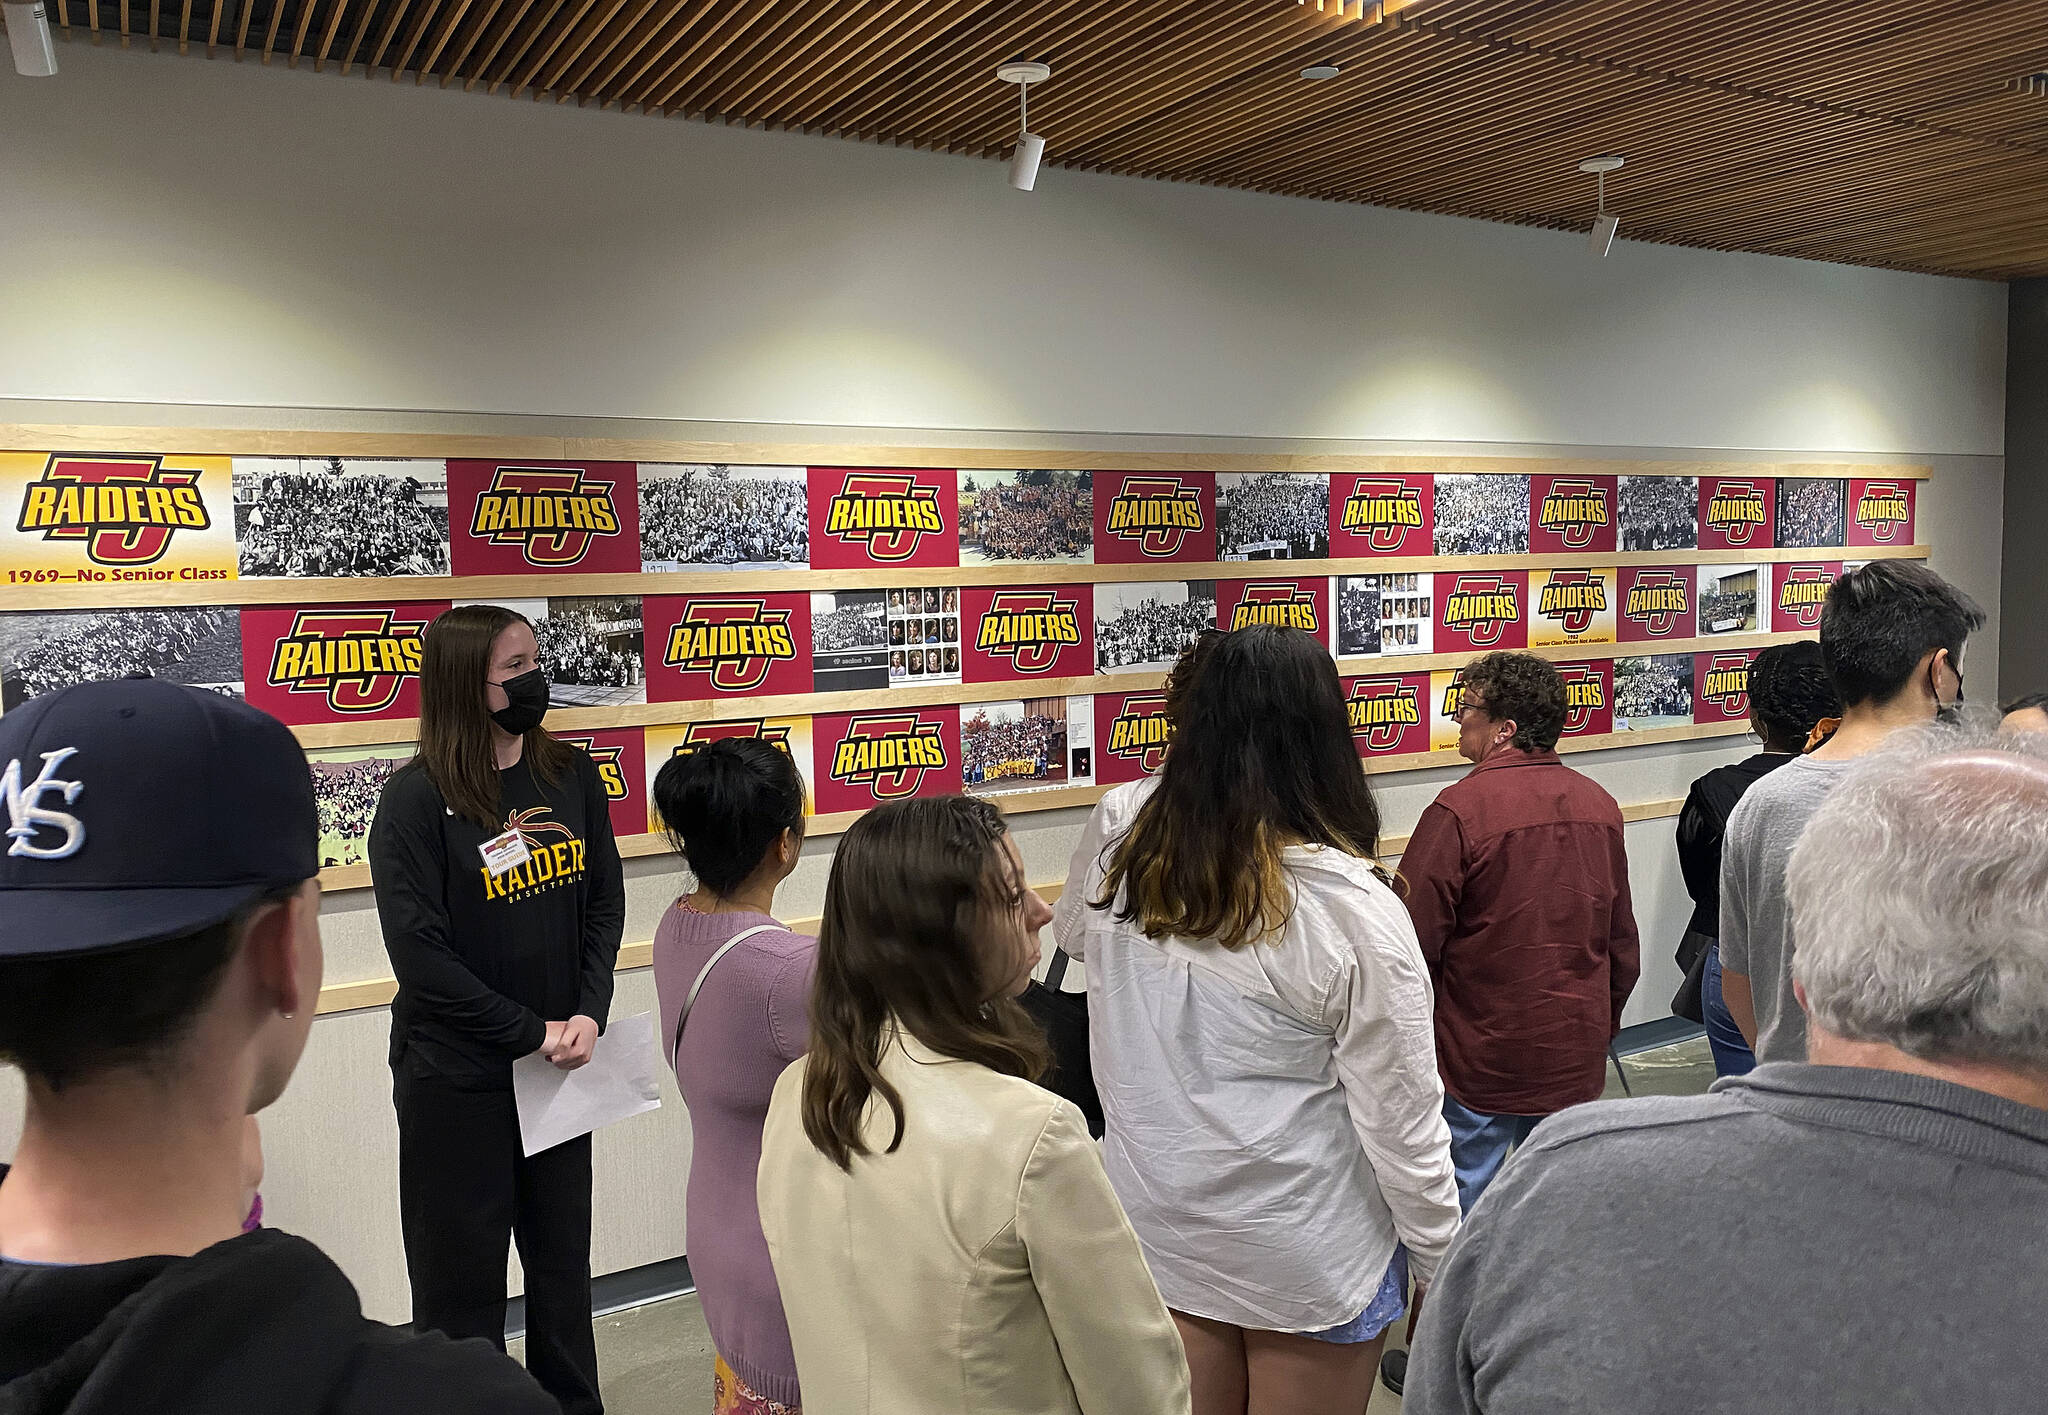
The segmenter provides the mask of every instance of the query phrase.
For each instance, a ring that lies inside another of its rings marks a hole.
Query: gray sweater
[[[1572,1411],[1574,1415],[1838,1415],[1876,1411],[2041,1412],[2048,1398],[2048,1113],[1943,1081],[1875,1070],[1771,1062],[1700,1097],[1601,1102],[1573,1108],[1543,1123],[1471,1213],[1426,1301],[1407,1380],[1407,1415]]]

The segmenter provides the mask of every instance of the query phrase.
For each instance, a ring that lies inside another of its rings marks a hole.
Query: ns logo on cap
[[[147,566],[162,558],[179,530],[206,531],[212,523],[199,488],[200,471],[164,468],[161,457],[51,457],[40,478],[26,485],[15,530],[52,542],[82,543],[92,562],[114,568]]]
[[[4,795],[8,818],[9,856],[48,860],[69,858],[82,847],[87,832],[78,817],[42,803],[53,792],[65,806],[74,803],[83,790],[83,781],[59,779],[55,774],[77,749],[63,748],[41,753],[42,768],[36,778],[25,782],[21,760],[11,760],[0,777],[0,795]],[[46,829],[63,831],[64,839],[57,844],[37,844],[38,833]]]
[[[498,466],[488,487],[479,495],[471,520],[470,535],[493,545],[518,547],[527,563],[542,568],[565,568],[582,562],[596,537],[619,535],[622,526],[613,500],[614,482],[591,478],[582,468]]]

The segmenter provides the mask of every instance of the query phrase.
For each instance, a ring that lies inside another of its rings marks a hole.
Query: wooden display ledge
[[[698,722],[787,717],[1012,701],[1025,698],[1142,692],[1160,688],[1164,672],[1083,675],[1061,678],[692,700],[549,710],[550,729],[569,733],[633,727],[675,726]],[[1746,650],[1815,637],[1813,632],[1731,634],[1625,644],[1580,644],[1515,650],[1558,662],[1599,661],[1667,654]],[[379,719],[368,722],[303,724],[292,729],[302,746],[311,749],[410,743],[418,738],[418,719]],[[1350,676],[1425,672],[1460,668],[1490,650],[1462,651],[1410,656],[1343,657],[1336,660],[1340,673]]]
[[[396,997],[396,979],[379,978],[323,987],[316,1012],[321,1015],[386,1006]],[[1675,817],[1684,805],[1682,798],[1630,804],[1622,807],[1624,822]],[[651,940],[622,945],[615,968],[621,973],[652,965]],[[1395,857],[1405,849],[1409,836],[1399,835],[1382,838],[1381,851],[1384,857]],[[1063,894],[1064,880],[1055,880],[1032,886],[1050,904]],[[815,917],[785,921],[795,932],[816,934],[819,921]]]
[[[676,462],[738,465],[1139,471],[1284,472],[1677,476],[1761,476],[1811,478],[1883,477],[1928,481],[1934,474],[1928,465],[1818,462],[1714,462],[1487,456],[1209,453],[1034,449],[1021,433],[1008,446],[971,448],[869,444],[786,443],[425,433],[0,423],[0,450],[71,452],[127,452],[227,456],[324,456],[445,459],[528,458],[564,461]]]
[[[1891,546],[1443,556],[1404,556],[1126,564],[1027,562],[921,568],[642,572],[352,578],[131,581],[7,586],[9,609],[94,609],[275,604],[319,605],[369,601],[486,601],[574,597],[791,592],[827,590],[1189,581],[1399,574],[1717,564],[1748,564],[1824,560],[1927,559],[1928,546]]]
[[[1750,731],[1747,721],[1715,724],[1698,724],[1594,735],[1562,740],[1557,748],[1560,755],[1737,735]],[[1007,816],[1093,805],[1113,787],[1098,785],[998,793],[993,796]],[[1459,765],[1463,760],[1454,748],[1364,759],[1362,769],[1371,775]],[[319,876],[323,892],[367,888],[372,883],[367,863],[323,868]],[[806,838],[818,838],[845,833],[866,811],[852,811],[815,815],[806,820]],[[622,858],[637,858],[672,853],[665,837],[655,833],[620,837],[617,844]]]

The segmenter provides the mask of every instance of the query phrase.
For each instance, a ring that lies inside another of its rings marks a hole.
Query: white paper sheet
[[[656,1067],[660,1064],[651,1012],[613,1020],[595,1045],[590,1062],[575,1071],[563,1071],[536,1053],[514,1061],[513,1078],[524,1152],[527,1156],[660,1106]]]

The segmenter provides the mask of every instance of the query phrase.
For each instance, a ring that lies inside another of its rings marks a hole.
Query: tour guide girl
[[[369,855],[383,932],[397,981],[390,1056],[400,1140],[400,1209],[416,1329],[505,1343],[507,1237],[516,1237],[525,1277],[528,1368],[570,1415],[601,1412],[590,1289],[591,1149],[588,1135],[524,1157],[510,1076],[514,1059],[536,1052],[564,1070],[584,1065],[607,1019],[624,913],[623,881],[604,788],[592,758],[541,728],[550,689],[530,622],[503,606],[468,605],[441,614],[424,633],[418,754],[385,786],[370,833]]]

